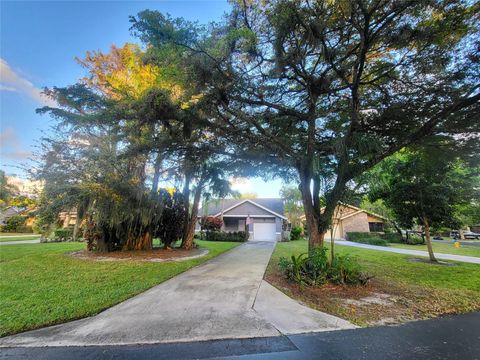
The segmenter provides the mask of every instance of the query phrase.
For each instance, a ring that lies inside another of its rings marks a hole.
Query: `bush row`
[[[248,240],[249,234],[249,233],[244,231],[232,232],[231,232],[210,231],[206,233],[206,240],[211,241],[215,241],[236,242],[244,242]]]
[[[352,232],[347,232],[347,240],[359,243],[361,243],[380,246],[387,246],[388,244],[387,240],[381,238],[381,234],[375,233]]]

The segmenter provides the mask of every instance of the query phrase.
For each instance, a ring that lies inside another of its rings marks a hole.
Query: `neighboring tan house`
[[[28,208],[28,209],[20,207],[14,206],[10,206],[1,211],[0,209],[0,225],[5,225],[8,220],[12,217],[18,215],[26,217],[24,226],[32,226],[35,221],[35,219],[33,215],[32,215],[36,209],[34,208]]]
[[[332,222],[332,227],[325,235],[326,240],[332,238],[336,239],[341,238],[345,239],[348,232],[384,232],[384,224],[387,219],[382,216],[348,204],[343,203],[339,203],[335,210]],[[304,215],[302,219],[306,219]]]
[[[283,199],[275,198],[256,198],[254,199],[224,199],[211,201],[205,206],[199,210],[199,218],[206,216],[222,217],[224,223],[221,230],[226,232],[247,231],[250,233],[249,240],[268,241],[278,241],[282,240],[283,224],[289,220],[284,216],[283,207]],[[198,222],[197,222],[196,232],[201,230]]]
[[[10,206],[3,209],[5,210],[0,210],[0,225],[5,225],[10,218],[17,215],[21,215],[25,208],[22,208],[14,206]]]
[[[70,226],[74,226],[76,222],[77,212],[74,208],[72,210],[59,213],[59,219],[61,223],[63,228],[66,228]]]

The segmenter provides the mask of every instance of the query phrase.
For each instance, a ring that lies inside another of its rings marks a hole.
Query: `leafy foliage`
[[[3,225],[2,230],[2,231],[7,232],[20,232],[25,224],[26,220],[25,216],[18,215],[14,215],[7,220],[5,225]]]
[[[212,231],[215,232],[215,231],[219,232],[223,224],[223,221],[221,217],[207,216],[203,216],[200,221],[200,225],[202,230],[206,230],[208,232]]]
[[[295,240],[300,240],[301,238],[302,231],[303,231],[302,227],[298,226],[293,226],[291,230],[290,239],[290,240],[294,241]]]
[[[284,258],[280,258],[279,265],[286,278],[302,285],[313,286],[318,286],[330,282],[336,284],[345,284],[354,285],[358,284],[365,285],[371,277],[362,271],[356,259],[348,255],[337,255],[331,262],[328,258],[327,253],[327,249],[322,247],[317,249],[311,250],[308,254],[292,255],[290,259]]]
[[[458,133],[478,131],[479,94],[477,90],[478,66],[478,20],[475,4],[461,1],[398,2],[344,1],[295,2],[278,0],[266,3],[261,1],[234,2],[232,11],[225,22],[205,27],[179,19],[173,19],[154,11],[144,11],[132,20],[134,31],[147,46],[156,64],[159,60],[158,51],[183,49],[186,67],[207,85],[202,92],[202,102],[211,113],[207,120],[216,133],[231,140],[231,145],[226,150],[244,158],[253,160],[266,171],[300,183],[312,247],[321,246],[323,234],[329,227],[337,201],[342,200],[349,183],[383,159],[406,146],[427,141],[435,135],[473,144],[474,140],[465,137],[458,140]],[[447,32],[442,19],[453,21]],[[321,211],[323,196],[326,202],[325,210]]]
[[[163,205],[161,215],[155,231],[155,236],[160,238],[165,247],[170,247],[172,243],[174,243],[182,237],[186,218],[183,194],[177,191],[171,192],[164,189],[160,189],[160,193],[162,204]]]
[[[0,208],[2,208],[8,205],[11,198],[15,196],[17,194],[19,190],[15,185],[10,182],[9,181],[4,171],[0,169]]]
[[[206,240],[211,241],[237,242],[244,242],[248,240],[249,234],[249,233],[244,231],[232,232],[208,231],[206,235]]]

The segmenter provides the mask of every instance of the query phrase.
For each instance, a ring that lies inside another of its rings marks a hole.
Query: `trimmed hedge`
[[[367,244],[381,246],[388,246],[388,242],[380,237],[381,235],[377,233],[373,233],[353,232],[347,232],[347,240],[354,242]]]
[[[248,240],[249,234],[249,233],[244,231],[232,232],[220,232],[214,231],[216,232],[207,232],[206,235],[206,240],[209,241],[214,241],[235,242],[244,242]]]
[[[390,243],[403,243],[404,241],[402,237],[399,233],[385,233],[380,237]]]

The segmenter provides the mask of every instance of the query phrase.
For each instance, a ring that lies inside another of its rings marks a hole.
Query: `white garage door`
[[[254,240],[269,241],[275,241],[276,239],[276,224],[274,223],[254,223]]]

